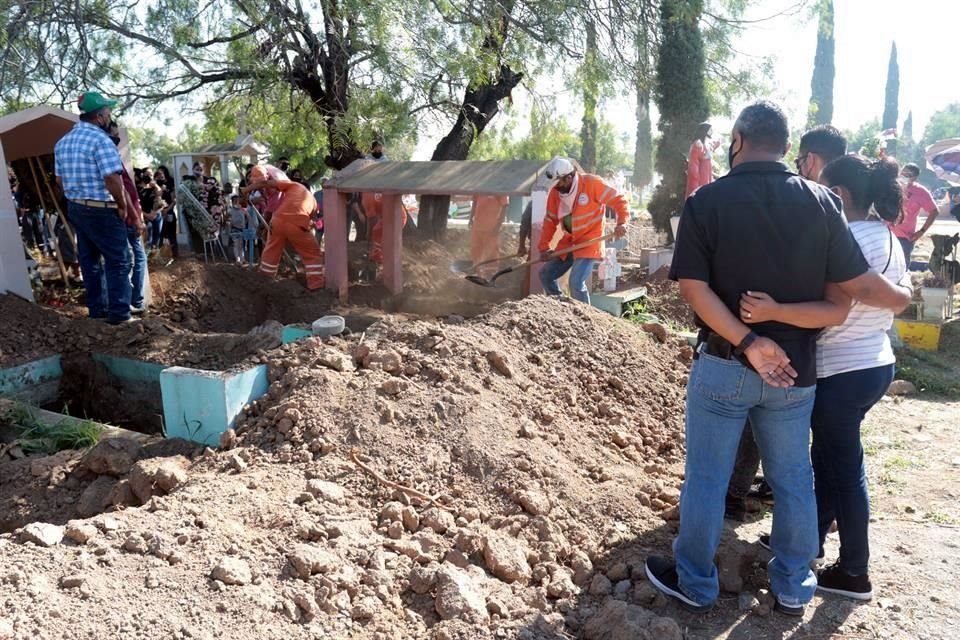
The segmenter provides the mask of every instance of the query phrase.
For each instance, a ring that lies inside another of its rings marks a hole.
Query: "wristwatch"
[[[750,347],[759,336],[754,331],[750,331],[734,349],[734,356],[740,357],[744,355],[746,350]]]

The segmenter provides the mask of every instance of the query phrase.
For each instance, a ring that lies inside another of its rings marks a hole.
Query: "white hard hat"
[[[545,174],[548,179],[554,180],[575,172],[575,167],[569,159],[558,156],[551,160],[546,169]]]

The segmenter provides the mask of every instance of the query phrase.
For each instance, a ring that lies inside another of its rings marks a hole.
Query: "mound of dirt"
[[[456,325],[387,318],[369,327],[364,338],[311,339],[279,349],[270,360],[270,394],[247,408],[235,431],[224,434],[221,453],[209,451],[190,467],[188,481],[167,496],[153,496],[145,506],[68,525],[79,540],[41,549],[29,541],[51,532],[40,526],[0,537],[7,568],[0,581],[13,586],[3,613],[18,635],[100,637],[102,618],[87,615],[92,604],[110,610],[113,632],[127,638],[285,638],[438,639],[603,637],[622,620],[655,637],[680,640],[677,624],[644,610],[655,598],[642,577],[642,561],[615,557],[614,550],[638,537],[666,535],[676,514],[683,455],[682,406],[690,348],[668,335],[666,341],[581,304],[539,297],[501,305],[488,314]],[[56,618],[43,612],[56,605]]]

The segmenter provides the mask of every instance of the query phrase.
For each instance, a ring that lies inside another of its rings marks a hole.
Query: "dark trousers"
[[[177,221],[175,216],[171,219],[164,219],[162,225],[160,239],[157,246],[159,249],[165,239],[170,245],[173,258],[178,258],[177,224]]]
[[[908,270],[911,262],[911,257],[914,246],[914,243],[907,239],[901,238],[897,238],[902,248],[904,255],[905,260]]]
[[[80,266],[83,275],[87,307],[91,318],[106,318],[112,322],[120,322],[130,318],[131,288],[130,276],[131,262],[126,224],[118,217],[116,209],[97,208],[84,206],[71,201],[69,205],[69,218],[76,230]]]
[[[728,496],[735,498],[745,498],[749,492],[757,473],[760,463],[760,455],[749,418],[744,427],[739,444],[734,468],[728,488]]]
[[[894,378],[894,365],[880,367],[840,374],[818,380],[815,404],[811,420],[813,437],[811,454],[814,471],[821,550],[832,522],[836,519],[840,540],[840,567],[850,575],[863,575],[867,573],[869,558],[868,528],[869,518],[869,501],[860,431],[862,421],[866,414],[883,396]]]

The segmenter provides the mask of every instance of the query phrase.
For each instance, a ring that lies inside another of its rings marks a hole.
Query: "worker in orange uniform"
[[[288,242],[300,256],[304,263],[307,288],[311,290],[322,289],[325,285],[323,270],[323,256],[313,231],[311,218],[317,210],[316,200],[307,188],[284,177],[268,177],[269,168],[257,166],[250,170],[249,183],[241,192],[263,191],[268,200],[278,192],[282,195],[270,221],[270,233],[268,241],[262,253],[259,272],[272,277],[277,274],[281,257]]]
[[[478,196],[474,199],[470,222],[471,228],[471,258],[474,266],[486,262],[494,261],[499,257],[500,251],[499,241],[501,228],[505,218],[509,199],[504,196],[485,196]]]
[[[595,266],[603,257],[602,243],[597,242],[572,253],[555,257],[555,253],[569,247],[601,238],[604,233],[604,219],[607,206],[615,211],[617,222],[614,235],[618,238],[625,236],[629,212],[626,198],[598,176],[579,172],[569,159],[555,157],[545,171],[546,176],[557,181],[547,197],[546,212],[539,247],[541,255],[546,261],[540,275],[541,283],[547,295],[561,295],[557,280],[570,270],[570,290],[573,298],[589,304],[590,298],[587,282]],[[558,228],[562,228],[563,234],[555,250],[550,251],[550,244]]]
[[[688,156],[687,169],[687,177],[685,193],[685,198],[689,197],[701,187],[714,181],[713,175],[712,154],[719,145],[721,141],[712,139],[712,125],[706,122],[699,125],[695,138],[691,144]]]
[[[371,262],[382,264],[383,260],[383,219],[384,213],[381,193],[372,193],[364,192],[361,196],[361,202],[363,213],[366,218],[366,224],[370,246],[368,257]],[[401,220],[398,228],[402,229],[406,226],[407,217],[406,210],[401,208]],[[394,212],[386,212],[387,215],[394,215]]]

